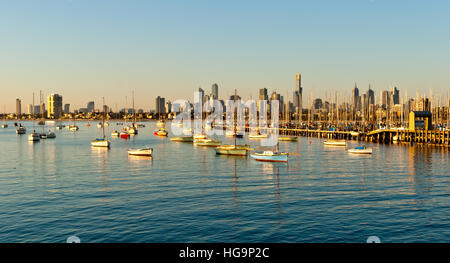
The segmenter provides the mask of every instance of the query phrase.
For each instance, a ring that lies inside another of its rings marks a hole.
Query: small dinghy
[[[346,141],[344,140],[327,140],[323,142],[325,144],[323,145],[332,146],[346,146]]]
[[[153,149],[151,148],[143,148],[139,149],[129,149],[128,151],[128,155],[135,156],[142,156],[151,157],[152,155]]]
[[[363,146],[354,148],[348,150],[349,153],[358,154],[372,154],[372,148],[367,148],[366,146]]]

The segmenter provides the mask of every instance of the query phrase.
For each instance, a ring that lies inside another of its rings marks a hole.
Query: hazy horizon
[[[160,96],[172,101],[183,98],[192,99],[194,91],[201,87],[209,94],[213,83],[219,84],[219,97],[226,100],[235,88],[245,98],[258,96],[258,90],[265,87],[291,99],[296,73],[302,73],[303,103],[307,104],[308,96],[325,98],[326,93],[338,91],[340,95],[349,97],[356,82],[363,93],[371,86],[377,96],[391,84],[399,88],[402,97],[407,90],[409,96],[414,97],[417,90],[421,95],[440,94],[442,100],[449,92],[450,76],[446,71],[450,60],[450,18],[448,14],[450,3],[446,1],[393,1],[383,0],[315,1],[222,1],[161,1],[75,0],[69,1],[37,0],[20,1],[4,1],[0,3],[1,62],[0,67],[2,94],[0,98],[0,111],[15,112],[15,98],[22,99],[22,112],[26,112],[26,105],[32,103],[32,93],[35,92],[35,104],[39,104],[39,90],[46,95],[57,93],[63,96],[63,103],[71,103],[71,109],[85,107],[91,99],[100,105],[102,96],[108,105],[114,108],[125,108],[125,95],[131,108],[131,94],[134,89],[136,108],[147,110],[154,109],[155,97]]]

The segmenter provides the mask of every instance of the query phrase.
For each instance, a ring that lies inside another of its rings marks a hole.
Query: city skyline
[[[303,105],[310,98],[323,98],[326,93],[341,92],[349,97],[355,82],[363,93],[370,84],[377,97],[391,85],[399,88],[401,97],[406,93],[414,98],[417,90],[420,95],[447,95],[450,80],[445,71],[450,55],[446,48],[450,45],[449,22],[446,12],[450,4],[444,1],[436,1],[432,4],[415,1],[353,1],[338,3],[331,1],[310,2],[302,1],[281,5],[267,2],[248,3],[234,2],[221,3],[193,2],[152,3],[138,0],[132,5],[117,1],[69,1],[65,2],[43,1],[38,4],[25,1],[2,3],[0,11],[0,30],[4,37],[0,47],[4,51],[0,68],[2,92],[0,103],[9,112],[15,112],[15,100],[19,98],[24,106],[32,103],[32,93],[42,90],[45,95],[56,93],[64,96],[64,103],[69,103],[72,109],[84,107],[87,101],[92,100],[98,104],[104,96],[108,105],[124,108],[126,95],[130,106],[131,90],[135,91],[136,108],[155,109],[155,98],[159,96],[171,101],[182,98],[193,99],[193,93],[200,86],[209,94],[213,83],[219,84],[219,99],[228,99],[236,88],[243,98],[257,98],[259,89],[266,88],[284,96],[288,94],[291,102],[295,86],[294,74],[302,73]]]

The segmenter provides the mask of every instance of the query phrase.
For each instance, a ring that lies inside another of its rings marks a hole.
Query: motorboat
[[[28,137],[28,141],[37,142],[35,141],[40,141],[40,134],[35,132],[34,130]]]
[[[16,129],[16,134],[26,134],[26,128],[22,126],[18,126],[20,127]]]

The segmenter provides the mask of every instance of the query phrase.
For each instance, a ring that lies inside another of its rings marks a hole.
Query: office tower
[[[263,88],[259,90],[259,100],[265,100],[267,101],[268,100],[268,96],[267,89],[265,88]]]
[[[40,105],[36,105],[34,106],[33,107],[33,114],[40,114],[41,110],[41,106]]]
[[[367,92],[367,105],[371,105],[375,104],[375,96],[374,92],[371,88],[370,84],[369,83],[369,88]]]
[[[27,114],[31,115],[32,113],[33,115],[33,105],[32,104],[28,104],[27,107]]]
[[[302,89],[303,89],[301,85],[301,74],[296,74],[295,90],[298,91],[298,95],[297,93],[295,97],[294,95],[294,99],[297,99],[296,103],[294,100],[294,105],[297,105],[298,107],[298,113],[301,113],[303,104],[302,101]]]
[[[316,110],[320,110],[323,106],[323,104],[322,99],[318,98],[313,101],[314,109]]]
[[[68,114],[69,112],[70,114],[70,104],[65,104],[64,107],[64,113]]]
[[[170,101],[167,101],[165,104],[165,112],[167,113],[171,113],[171,109],[172,105]]]
[[[18,117],[22,115],[21,106],[21,101],[18,97],[16,100],[16,116],[18,116]]]
[[[352,92],[353,101],[353,105],[354,109],[358,109],[360,105],[359,102],[360,101],[359,90],[357,87],[356,83],[355,82],[355,86]]]
[[[399,89],[398,91],[397,87],[394,87],[393,92],[393,96],[392,94],[393,100],[393,104],[395,105],[400,104]]]
[[[95,103],[94,101],[90,101],[89,103],[88,101],[87,108],[88,112],[94,112],[95,108]]]
[[[211,96],[214,100],[218,100],[219,90],[218,91],[219,87],[218,84],[214,83],[212,86],[212,89]]]
[[[386,91],[382,91],[382,107],[384,108],[388,108],[390,104],[390,98],[389,91],[385,90]]]
[[[198,91],[199,93],[199,99],[202,101],[200,101],[203,106],[204,96],[205,98],[205,93],[203,89],[199,87]]]
[[[165,112],[165,98],[163,98],[159,96],[158,96],[155,101],[155,113],[160,114],[166,113]]]
[[[50,118],[55,119],[59,118],[62,114],[63,105],[62,102],[62,96],[61,96],[57,94],[52,94],[48,96],[48,108],[47,117]]]

